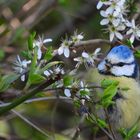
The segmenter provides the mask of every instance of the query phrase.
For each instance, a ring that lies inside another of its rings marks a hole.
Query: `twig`
[[[110,133],[103,128],[99,125],[98,125],[97,121],[93,119],[93,118],[89,112],[87,112],[89,116],[96,124],[108,137],[112,140],[115,140]]]
[[[22,115],[18,112],[12,109],[11,112],[15,114],[25,122],[38,131],[42,134],[49,138],[50,139],[54,140],[52,138],[52,137],[43,130],[38,127],[29,120]]]
[[[34,14],[29,15],[23,22],[23,26],[29,29],[36,25],[42,18],[48,14],[48,12],[49,12],[53,9],[54,9],[57,2],[57,0],[42,0],[38,6],[33,13]],[[39,20],[36,20],[37,19]]]
[[[58,99],[63,100],[72,100],[72,98],[68,97],[60,96],[58,97],[55,96],[51,97],[45,97],[35,98],[27,100],[24,102],[22,103],[29,103],[41,101],[54,100]],[[100,86],[88,86],[86,87],[81,87],[76,89],[76,90],[88,88],[88,89],[99,88],[104,88]],[[55,88],[51,89],[53,88],[44,89],[43,91],[59,90],[62,90],[66,87],[58,87],[60,88]],[[11,102],[6,103],[0,104],[0,108],[3,107],[7,106],[11,104]],[[68,87],[66,88],[71,90],[74,88],[70,88]]]
[[[114,139],[115,140],[117,140],[113,130],[112,127],[108,113],[106,109],[104,109],[106,117],[108,124],[110,132],[112,135]]]
[[[53,138],[43,130],[38,127],[29,120],[22,115],[18,112],[15,110],[13,109],[9,112],[13,113],[10,115],[16,115],[13,117],[17,116],[25,122],[38,131],[42,134],[51,139]],[[4,102],[2,101],[0,101],[0,104],[4,104]]]
[[[87,115],[86,113],[84,114],[83,114],[82,118],[81,118],[79,123],[78,124],[76,128],[76,131],[72,139],[72,140],[76,140],[78,138],[80,130],[80,126],[84,121]]]
[[[61,79],[60,76],[60,74],[59,74],[57,75],[56,76],[56,77],[52,79],[52,78],[39,85],[39,86],[33,89],[27,93],[25,93],[27,94],[23,93],[24,95],[16,99],[9,105],[2,108],[0,108],[0,115],[1,115],[7,112],[13,108],[17,106],[25,101],[30,98],[37,94],[37,93],[41,91],[45,88],[49,86],[55,82]]]
[[[43,101],[54,100],[58,99],[63,100],[72,100],[72,98],[68,97],[61,96],[57,97],[55,96],[51,96],[53,97],[43,97],[35,98],[27,100],[24,102],[22,103],[26,104],[30,103]],[[7,102],[9,103],[4,103],[0,104],[0,108],[1,107],[7,106],[11,104],[11,102]]]
[[[95,46],[100,46],[100,44],[109,45],[110,45],[110,44],[109,40],[101,39],[91,39],[93,40],[88,40],[79,42],[79,43],[74,45],[72,48],[75,49],[81,49],[81,48],[86,46],[86,49],[89,49],[87,48],[88,46],[90,50],[91,48],[89,47],[93,46],[97,45]]]

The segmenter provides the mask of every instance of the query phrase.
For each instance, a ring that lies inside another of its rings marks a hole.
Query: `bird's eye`
[[[121,67],[125,65],[123,62],[121,62],[116,65]]]
[[[106,63],[110,63],[109,62],[106,58],[105,61]]]

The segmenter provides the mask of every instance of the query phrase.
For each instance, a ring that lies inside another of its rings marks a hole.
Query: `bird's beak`
[[[111,64],[107,63],[105,64],[107,72],[109,72],[111,68]]]

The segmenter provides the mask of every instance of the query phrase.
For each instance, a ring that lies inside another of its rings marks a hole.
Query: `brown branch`
[[[115,140],[109,132],[105,129],[99,125],[98,124],[96,120],[95,121],[89,112],[88,111],[88,115],[91,119],[92,120],[93,120],[98,127],[106,134],[107,137],[108,135],[108,138],[112,139],[110,140]]]
[[[110,133],[111,133],[114,139],[114,140],[118,140],[117,139],[113,130],[112,127],[108,113],[106,109],[104,109],[105,114],[108,124]]]
[[[51,78],[43,83],[41,84],[37,87],[31,90],[25,94],[26,93],[21,93],[24,95],[14,100],[10,105],[0,108],[0,115],[2,115],[15,107],[23,103],[23,102],[37,94],[37,93],[41,91],[52,84],[61,79],[60,74],[57,74],[56,77],[52,78]]]
[[[36,10],[36,11],[32,13],[34,14],[29,15],[23,22],[23,26],[29,29],[30,29],[38,23],[42,18],[48,14],[48,12],[49,12],[53,9],[54,9],[55,6],[57,2],[57,0],[42,0],[40,4]]]
[[[78,51],[83,50],[84,47],[87,51],[93,51],[93,49],[97,48],[101,48],[105,46],[110,46],[111,44],[109,40],[101,39],[94,39],[90,40],[82,41],[72,46],[72,49],[76,49]]]

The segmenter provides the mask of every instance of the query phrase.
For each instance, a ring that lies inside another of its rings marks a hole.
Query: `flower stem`
[[[49,86],[55,82],[61,79],[60,74],[59,74],[57,75],[56,76],[56,77],[52,79],[52,78],[39,85],[39,86],[33,89],[27,93],[20,97],[16,99],[10,104],[7,106],[1,108],[0,111],[0,116],[5,113],[17,106],[19,105],[28,99],[32,97],[37,94],[37,93],[41,91],[45,88]]]

